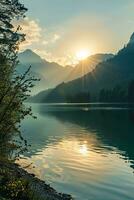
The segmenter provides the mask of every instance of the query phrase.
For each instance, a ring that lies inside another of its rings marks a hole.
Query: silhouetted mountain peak
[[[129,44],[130,42],[130,44],[134,44],[134,33],[133,33],[130,38]]]
[[[19,54],[19,60],[23,63],[31,62],[30,63],[30,64],[34,63],[38,63],[42,62],[42,61],[41,57],[34,52],[30,49],[28,49]]]
[[[26,49],[23,53],[31,53],[32,55],[33,51],[30,49]]]
[[[36,56],[41,57],[38,55],[30,49],[26,49],[26,50],[21,53],[25,55],[26,55],[30,56],[28,55],[32,56]]]

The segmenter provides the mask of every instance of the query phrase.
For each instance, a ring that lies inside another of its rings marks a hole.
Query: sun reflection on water
[[[114,199],[121,199],[126,200],[125,196],[121,196],[121,194],[127,194],[131,197],[133,193],[133,188],[134,182],[132,178],[133,172],[133,167],[130,167],[130,163],[126,162],[126,158],[123,151],[119,149],[120,148],[124,148],[119,141],[118,136],[122,135],[122,122],[120,121],[121,125],[116,127],[121,133],[119,135],[114,133],[116,120],[117,120],[116,113],[112,111],[112,116],[107,110],[106,112],[98,111],[83,112],[87,110],[86,108],[84,111],[80,111],[81,117],[76,110],[72,112],[70,110],[65,112],[53,111],[52,117],[50,114],[38,115],[38,122],[29,121],[32,123],[26,122],[31,129],[31,135],[28,134],[29,140],[32,144],[30,153],[25,155],[25,159],[18,162],[23,166],[28,166],[28,164],[33,163],[29,168],[25,168],[30,172],[36,174],[36,176],[50,184],[58,191],[71,194],[77,197],[78,200],[84,199],[88,199],[89,195],[96,195],[96,199],[100,199],[101,195],[106,196],[106,199],[113,200],[113,191],[116,195]],[[115,145],[119,142],[119,147],[118,149]],[[115,126],[111,127],[111,119],[114,125]],[[108,112],[109,113],[108,120],[106,122]],[[108,198],[111,194],[111,199]],[[42,111],[44,108],[44,104],[42,108]],[[122,141],[124,143],[124,137]],[[126,146],[129,150],[131,149]],[[112,133],[114,134],[112,138]],[[126,116],[125,121],[126,123]],[[127,130],[128,132],[128,125]]]
[[[80,146],[79,151],[83,156],[87,156],[88,154],[88,148],[86,144],[84,144]]]

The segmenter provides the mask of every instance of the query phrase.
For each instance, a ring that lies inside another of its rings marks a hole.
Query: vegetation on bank
[[[63,83],[63,88],[60,84],[61,89],[59,91],[56,87],[56,93],[53,88],[45,91],[43,91],[36,95],[29,98],[28,99],[29,102],[36,103],[89,103],[94,102],[107,103],[126,103],[130,104],[134,103],[134,80],[131,80],[127,85],[118,85],[110,89],[105,89],[105,88],[100,90],[97,97],[93,100],[93,98],[89,91],[81,91],[76,93],[72,93],[66,94],[66,92],[64,92],[64,85]]]
[[[129,82],[128,87],[124,88],[125,87],[118,85],[120,86],[117,86],[112,89],[102,89],[99,94],[99,102],[106,102],[113,103],[111,102],[126,103],[134,103],[134,80],[133,80]]]
[[[72,197],[69,195],[58,193],[52,188],[43,181],[40,180],[33,175],[35,174],[30,174],[28,173],[24,170],[20,168],[19,167],[19,166],[13,163],[5,161],[4,162],[0,161],[0,200],[4,199],[7,200],[72,200]]]
[[[129,104],[134,103],[134,80],[133,80],[129,82],[128,86],[124,87],[125,86],[118,85],[111,89],[104,89],[100,90],[97,100],[98,102],[103,103],[127,103]],[[90,103],[92,98],[89,92],[80,92],[74,95],[69,95],[65,97],[67,103]]]

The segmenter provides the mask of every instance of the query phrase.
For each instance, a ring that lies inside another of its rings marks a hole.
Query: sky
[[[53,62],[53,61],[57,62],[62,65],[69,65],[74,64],[78,61],[77,55],[79,55],[79,52],[86,51],[90,54],[101,53],[115,53],[127,43],[131,35],[134,31],[134,0],[21,0],[29,10],[26,14],[26,18],[19,22],[23,28],[23,32],[27,34],[26,39],[21,48],[22,50],[27,49],[31,49],[37,53],[42,57],[47,60]]]

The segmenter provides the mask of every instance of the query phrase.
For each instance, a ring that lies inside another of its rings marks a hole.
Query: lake
[[[33,112],[37,117],[37,120],[28,117],[22,124],[23,135],[32,146],[29,148],[29,152],[25,153],[24,158],[19,162],[24,166],[28,163],[32,163],[28,170],[34,172],[40,178],[53,186],[57,191],[70,194],[78,200],[134,200],[134,112],[133,108],[129,107],[125,104],[63,104],[32,104]]]

